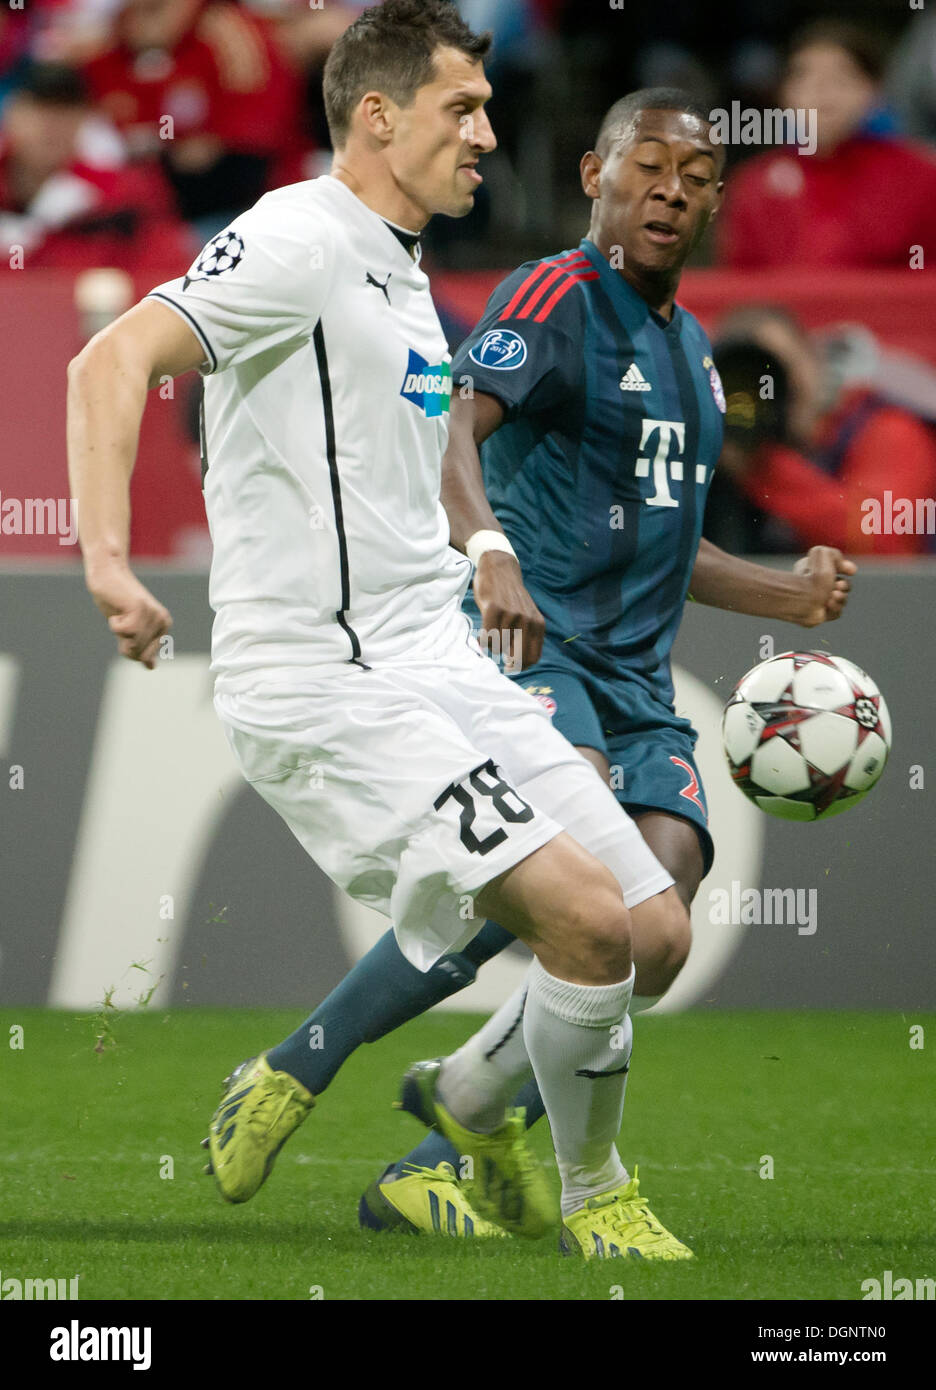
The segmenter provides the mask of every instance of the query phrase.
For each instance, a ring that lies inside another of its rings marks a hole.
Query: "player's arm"
[[[524,415],[548,419],[581,391],[584,377],[583,342],[586,309],[581,295],[566,292],[574,288],[575,273],[541,304],[542,290],[553,282],[553,275],[542,281],[552,263],[526,263],[510,274],[494,289],[482,318],[456,352],[452,364],[453,389],[449,443],[443,466],[443,502],[450,520],[453,543],[476,561],[479,549],[484,549],[476,574],[474,592],[486,631],[519,633],[521,668],[535,663],[541,656],[545,622],[523,583],[520,567],[512,553],[496,547],[508,542],[486,496],[478,448],[502,424]],[[535,304],[540,306],[535,316],[528,312]]]
[[[77,503],[79,533],[87,587],[117,638],[120,653],[153,669],[160,639],[172,625],[169,612],[134,576],[129,566],[130,481],[136,457],[140,427],[148,390],[166,376],[174,377],[202,365],[206,350],[178,313],[152,300],[142,301],[94,337],[68,366],[67,437],[71,495]]]
[[[466,553],[471,552],[470,541],[485,532],[506,536],[486,497],[478,447],[504,422],[505,409],[497,397],[475,391],[463,398],[457,390],[452,397],[448,446],[443,459],[441,499],[449,520],[452,545]],[[524,586],[519,562],[507,549],[484,549],[478,560],[473,589],[481,615],[482,629],[487,632],[511,633],[509,652],[515,656],[514,667],[522,670],[540,659],[545,625],[544,619]]]
[[[833,547],[815,546],[788,571],[770,568],[733,556],[702,538],[691,578],[690,593],[694,600],[703,604],[749,615],[791,622],[808,628],[839,617],[847,601],[851,575],[856,574],[857,566]]]

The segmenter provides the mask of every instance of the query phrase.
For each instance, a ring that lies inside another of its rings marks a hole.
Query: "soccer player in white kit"
[[[481,65],[489,39],[473,35],[446,0],[390,0],[362,14],[335,46],[325,93],[335,152],[331,174],[269,193],[206,246],[186,275],[158,288],[90,342],[69,368],[69,458],[88,587],[126,655],[151,669],[171,616],[128,567],[129,483],[147,389],[195,367],[205,376],[203,444],[205,502],[214,546],[210,585],[215,706],[243,775],[280,814],[316,862],[348,893],[391,917],[403,953],[423,971],[476,934],[478,919],[489,915],[529,945],[535,957],[523,990],[485,1028],[516,1017],[549,1116],[561,1177],[564,1246],[590,1257],[628,1253],[673,1259],[690,1253],[642,1207],[637,1221],[616,1147],[631,1049],[631,917],[668,924],[685,913],[669,878],[598,774],[553,727],[546,711],[483,656],[459,607],[475,562],[490,582],[520,583],[516,561],[496,523],[470,539],[464,555],[452,548],[439,492],[451,380],[447,347],[419,261],[417,235],[433,214],[466,215],[480,180],[476,164],[496,143],[483,106],[491,93]],[[554,1218],[549,1190],[509,1106],[517,1081],[490,1064],[484,1030],[424,1083],[432,1120],[476,1163],[475,1207],[508,1230],[539,1235]],[[260,1058],[240,1069],[213,1129],[212,1161],[223,1194],[236,1202],[255,1190],[313,1098]]]

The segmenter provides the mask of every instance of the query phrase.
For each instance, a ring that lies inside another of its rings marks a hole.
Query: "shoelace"
[[[665,1240],[670,1238],[668,1233],[650,1212],[646,1199],[635,1196],[623,1204],[623,1208],[610,1224],[613,1230],[623,1236],[635,1226],[645,1226],[645,1231],[637,1231],[629,1237],[632,1241],[641,1237],[651,1236],[658,1240]],[[593,1198],[588,1205],[593,1209],[608,1205],[616,1200],[612,1194],[608,1198]]]
[[[457,1180],[454,1168],[448,1164],[444,1165],[443,1171],[415,1164],[405,1163],[402,1167],[402,1172],[407,1175],[416,1175],[423,1176],[435,1181],[456,1184]]]

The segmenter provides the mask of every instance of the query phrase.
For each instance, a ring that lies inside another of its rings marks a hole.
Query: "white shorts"
[[[380,666],[370,670],[348,664],[322,678],[306,673],[293,686],[260,682],[244,694],[215,694],[215,706],[243,775],[279,813],[322,871],[353,897],[390,916],[402,951],[422,971],[468,942],[481,928],[472,911],[472,898],[489,882],[565,830],[614,869],[630,908],[673,883],[592,765],[554,728],[547,712],[533,697],[501,674],[459,623],[456,640],[442,661]]]

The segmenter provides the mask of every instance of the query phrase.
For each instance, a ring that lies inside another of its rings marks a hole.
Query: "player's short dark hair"
[[[42,105],[64,107],[77,107],[89,104],[90,96],[86,82],[80,72],[63,64],[35,62],[28,67],[14,92],[25,95]]]
[[[400,106],[410,105],[418,89],[433,79],[433,55],[439,46],[453,47],[478,62],[484,58],[491,47],[491,33],[476,34],[464,23],[451,0],[387,0],[363,11],[334,44],[324,68],[323,91],[326,115],[333,146],[339,150],[347,140],[353,112],[364,94],[371,89],[384,92]]]
[[[601,123],[595,144],[595,152],[604,159],[607,155],[613,142],[624,129],[634,123],[641,112],[648,110],[672,110],[696,116],[707,124],[711,124],[710,111],[688,91],[682,88],[658,86],[636,90],[615,102],[606,113]]]
[[[885,46],[875,32],[851,21],[828,18],[813,21],[798,29],[792,36],[787,49],[787,61],[806,48],[819,44],[829,44],[843,49],[865,76],[877,83],[884,75],[887,59]]]

